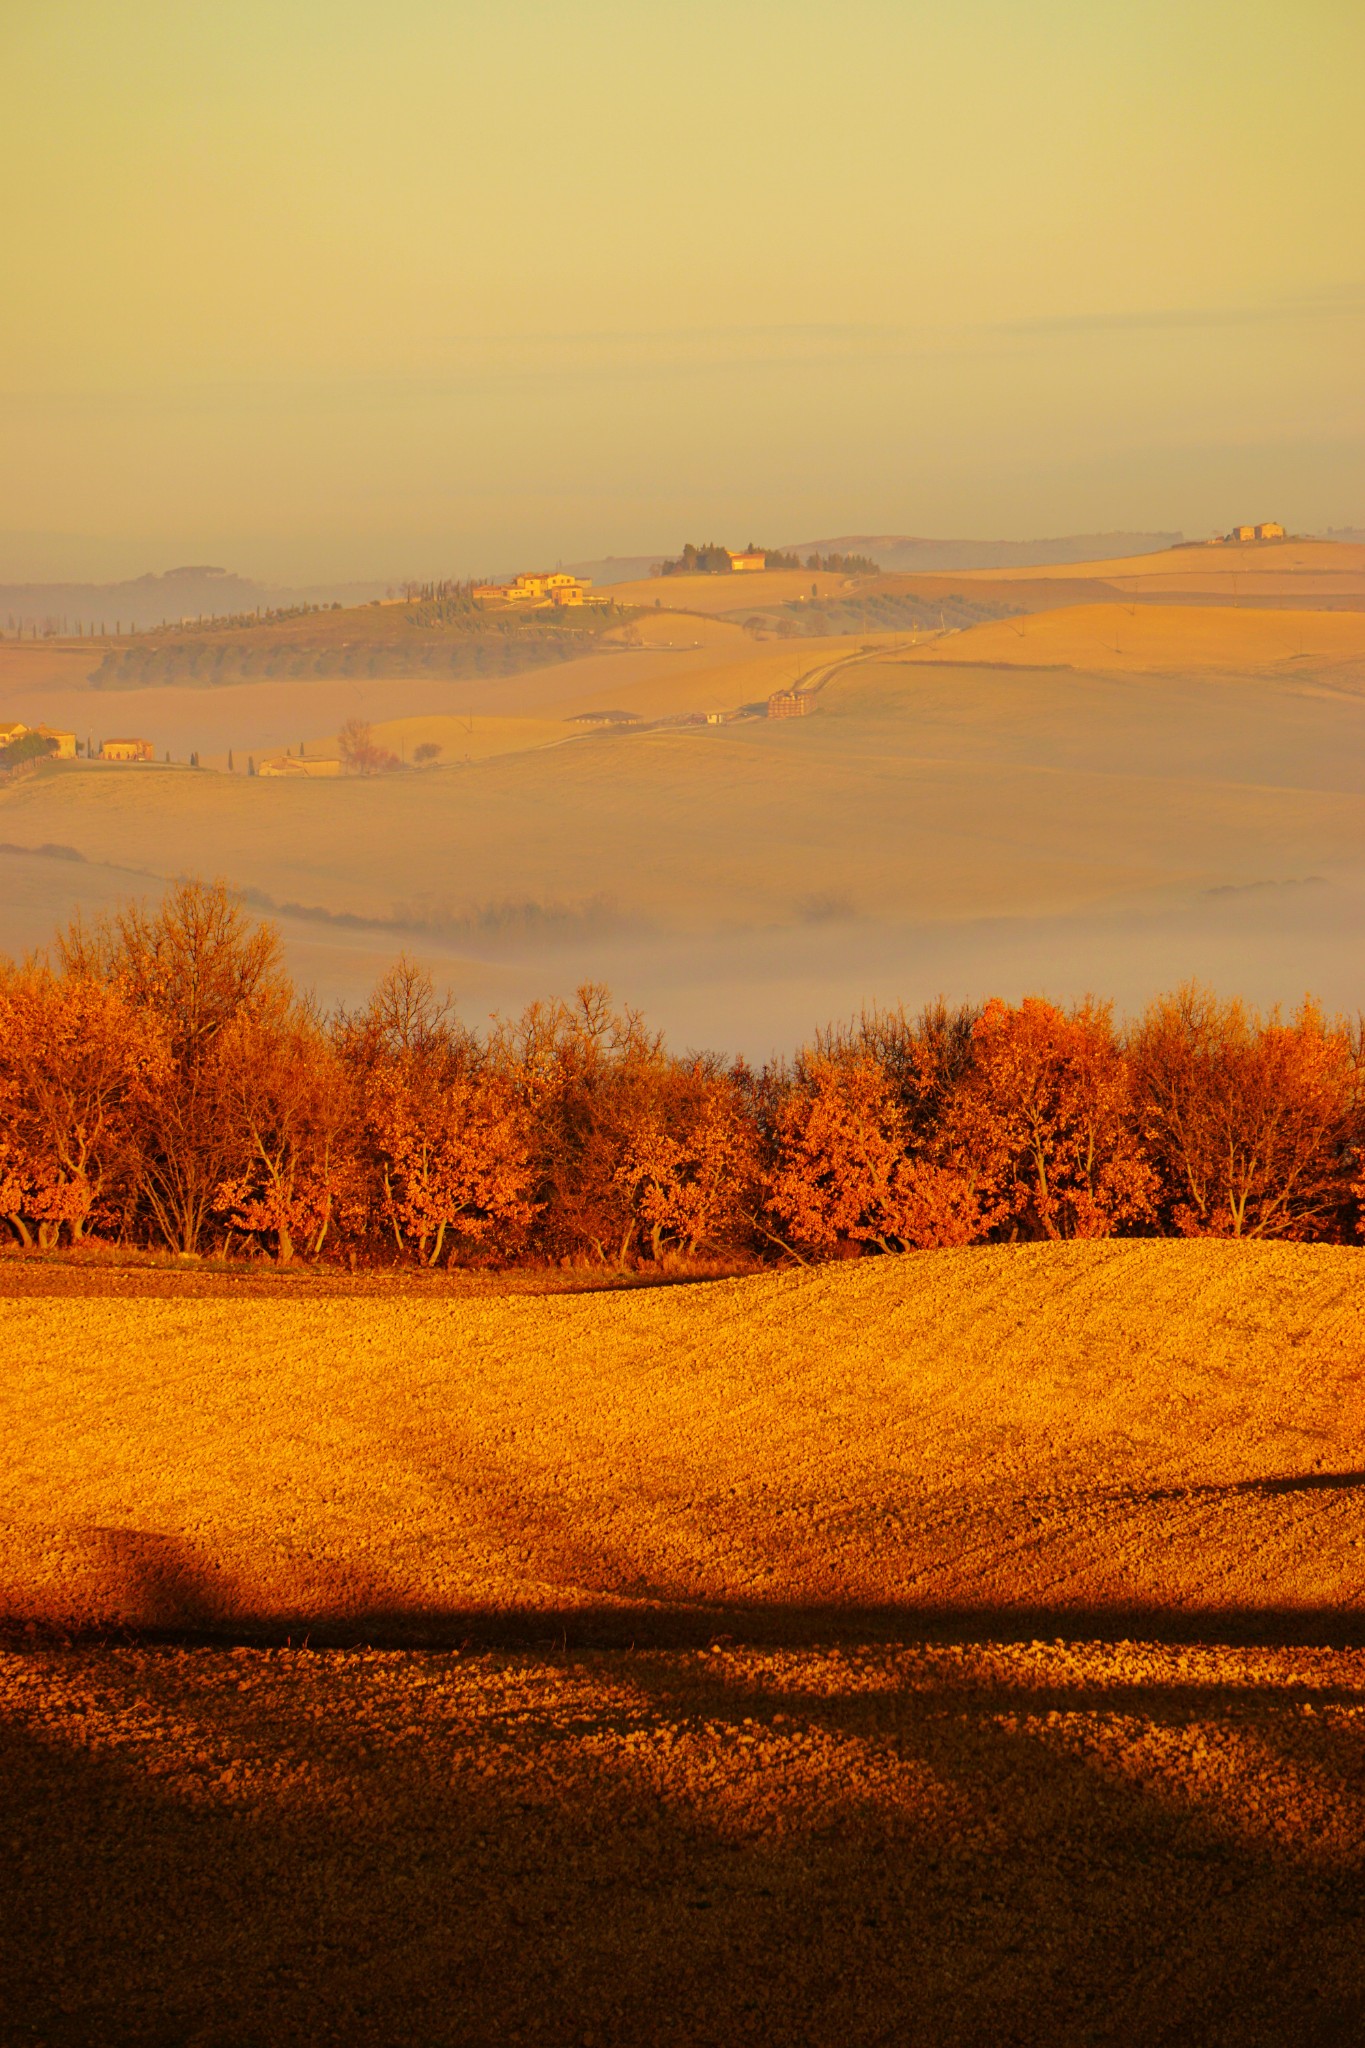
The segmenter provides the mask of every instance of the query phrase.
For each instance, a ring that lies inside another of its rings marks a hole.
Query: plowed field
[[[1151,1617],[1331,1614],[1365,1616],[1359,1501],[1365,1481],[1365,1254],[1327,1248],[1114,1243],[1094,1246],[980,1249],[635,1293],[455,1298],[11,1299],[0,1339],[0,1429],[9,1451],[1,1488],[0,1615],[45,1624],[443,1641],[563,1623],[581,1639],[671,1640],[724,1627],[783,1641],[819,1625],[854,1631],[1017,1610]]]
[[[653,1292],[551,1296],[137,1291],[88,1298],[12,1285],[0,1325],[6,1649],[0,1668],[0,2042],[713,2044],[1350,2043],[1365,2029],[1365,1254],[1327,1249],[1145,1244],[965,1251]]]

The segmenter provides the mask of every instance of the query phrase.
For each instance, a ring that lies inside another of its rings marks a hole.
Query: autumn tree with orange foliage
[[[1357,1171],[1365,1074],[1358,1038],[1343,1024],[1329,1024],[1310,1000],[1285,1024],[1275,1012],[1265,1021],[1238,1001],[1224,1001],[1194,984],[1150,1006],[1130,1045],[1146,1147],[1159,1177],[1168,1225],[1183,1235],[1298,1238],[1349,1234],[1353,1171]]]
[[[624,1265],[640,1226],[629,1183],[620,1176],[632,1127],[638,1130],[645,1105],[656,1091],[667,1066],[661,1038],[647,1030],[636,1012],[617,1012],[605,987],[584,983],[572,1004],[532,1004],[518,1023],[501,1034],[498,1049],[504,1066],[515,1075],[535,1133],[536,1183],[542,1208],[540,1245],[551,1256],[574,1258],[588,1253],[603,1265]]]
[[[623,1106],[621,1120],[621,1159],[613,1177],[639,1230],[646,1235],[652,1261],[662,1263],[671,1252],[695,1259],[703,1250],[731,1247],[745,1216],[756,1178],[755,1131],[739,1073],[723,1071],[716,1063],[696,1058],[670,1065],[650,1091],[637,1090]]]
[[[354,1075],[378,1183],[378,1211],[400,1252],[411,1249],[424,1264],[436,1265],[450,1239],[457,1248],[492,1248],[506,1257],[521,1246],[533,1217],[531,1148],[526,1113],[514,1080],[474,1038],[458,1026],[448,1000],[438,996],[429,975],[405,957],[385,976],[366,1011],[345,1025],[339,1039]]]
[[[975,1191],[961,1174],[928,1160],[909,1157],[909,1120],[884,1067],[867,1053],[838,1057],[816,1052],[802,1056],[791,1087],[780,1100],[774,1123],[775,1162],[767,1183],[767,1206],[793,1244],[818,1255],[846,1256],[871,1245],[885,1252],[968,1243],[981,1232],[982,1218]]]
[[[410,1069],[395,1068],[374,1077],[367,1096],[367,1114],[383,1163],[386,1213],[400,1249],[411,1243],[424,1264],[438,1263],[448,1235],[468,1245],[481,1246],[491,1241],[505,1257],[518,1248],[536,1211],[529,1197],[531,1167],[525,1122],[512,1087],[504,1076],[479,1068],[460,1070],[437,1084]]]
[[[814,1052],[836,1059],[869,1058],[882,1068],[903,1114],[912,1156],[928,1156],[936,1145],[949,1104],[970,1069],[974,1056],[973,1030],[980,1012],[969,1006],[952,1007],[940,999],[926,1005],[913,1017],[903,1009],[864,1009],[855,1022],[826,1028],[815,1035]]]
[[[239,1164],[240,1138],[230,1105],[224,1097],[225,1068],[213,1051],[220,1034],[242,1019],[281,1023],[296,1001],[273,926],[252,923],[225,884],[188,881],[174,886],[154,913],[134,903],[117,916],[88,926],[77,920],[58,943],[66,975],[100,981],[156,1024],[166,1047],[166,1059],[155,1089],[146,1092],[138,1129],[139,1196],[164,1241],[179,1253],[196,1253],[214,1210],[219,1188]]]
[[[539,1213],[534,1241],[542,1254],[567,1260],[589,1254],[601,1265],[623,1267],[634,1257],[660,1264],[748,1246],[756,1166],[756,1135],[742,1068],[727,1069],[715,1058],[674,1059],[633,1010],[616,1011],[606,988],[585,983],[572,1004],[537,1004],[494,1037],[493,1056],[513,1078],[533,1129]]]
[[[356,1206],[358,1170],[351,1138],[356,1116],[349,1074],[314,1017],[300,1009],[284,1018],[240,1015],[215,1039],[213,1053],[218,1099],[237,1162],[216,1188],[213,1209],[234,1230],[273,1247],[278,1260],[287,1264],[300,1248],[313,1258],[320,1255],[339,1210]]]
[[[583,1261],[635,1271],[720,1259],[844,1257],[1010,1238],[1090,1238],[1132,1230],[1343,1241],[1365,1228],[1365,1063],[1361,1035],[1306,1003],[1287,1024],[1190,987],[1158,1002],[1120,1039],[1106,1006],[1089,1001],[1066,1012],[1038,998],[972,1010],[876,1011],[821,1033],[795,1063],[752,1071],[708,1055],[673,1056],[641,1017],[594,984],[477,1035],[415,962],[400,959],[360,1010],[324,1018],[295,993],[273,928],[255,923],[222,883],[183,882],[154,909],[136,904],[58,941],[58,967],[0,968],[0,1216],[18,1247],[39,1252],[101,1231],[194,1254],[210,1237],[288,1262],[302,1255],[440,1262]]]
[[[48,1248],[65,1236],[80,1242],[92,1222],[120,1211],[138,1172],[138,1122],[166,1077],[167,1047],[155,1020],[113,988],[84,976],[57,976],[43,967],[0,974],[0,1211],[21,1243]]]
[[[998,999],[987,1003],[972,1029],[972,1060],[945,1111],[943,1141],[945,1152],[971,1180],[981,1204],[984,1226],[994,1233],[1045,1239],[1101,1237],[1151,1219],[1157,1180],[1144,1157],[1134,1112],[1129,1065],[1113,1030],[1109,1006],[1086,1001],[1067,1013],[1040,998],[1027,998],[1014,1009]]]

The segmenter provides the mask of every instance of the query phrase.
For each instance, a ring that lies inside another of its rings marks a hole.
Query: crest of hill
[[[1243,592],[1284,590],[1326,596],[1341,588],[1365,595],[1365,546],[1331,540],[1289,539],[1282,541],[1182,545],[1148,553],[1071,562],[1064,565],[1003,568],[993,573],[998,582],[1099,579],[1121,588],[1163,588],[1233,592],[1234,587]]]
[[[1360,1250],[1255,1244],[1114,1242],[938,1252],[680,1289],[551,1296],[220,1298],[11,1298],[0,1331],[0,1419],[10,1451],[0,1483],[0,1617],[12,1624],[338,1632],[447,1638],[548,1614],[658,1631],[850,1629],[984,1610],[1204,1616],[1308,1608],[1365,1618],[1357,1558],[1358,1489],[1365,1484],[1364,1301]]]
[[[902,535],[849,535],[785,544],[782,551],[805,557],[813,553],[859,554],[873,559],[884,572],[913,574],[1089,562],[1106,557],[1119,558],[1169,549],[1184,537],[1178,532],[1121,531],[1018,542],[936,539]]]

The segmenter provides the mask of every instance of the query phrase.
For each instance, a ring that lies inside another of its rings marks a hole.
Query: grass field
[[[59,1269],[1,1261],[8,1647],[0,1655],[0,2038],[50,2041],[634,2044],[1246,2044],[1353,2043],[1365,2022],[1365,1623],[1357,1500],[1365,1480],[1362,1253],[1283,1246],[1115,1244],[941,1254],[647,1293],[512,1298],[261,1290],[194,1272],[116,1275],[83,1297]]]

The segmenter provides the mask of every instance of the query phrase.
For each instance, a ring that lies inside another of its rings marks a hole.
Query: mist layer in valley
[[[794,1045],[819,1022],[873,1004],[1043,991],[1057,1000],[1106,993],[1126,1012],[1189,976],[1287,1006],[1312,988],[1330,1008],[1356,1002],[1353,949],[1365,908],[1365,695],[1342,652],[1258,669],[1129,671],[971,664],[971,634],[935,644],[759,644],[726,624],[662,618],[651,645],[468,686],[439,680],[244,684],[214,692],[162,689],[119,693],[119,730],[150,731],[171,755],[262,757],[283,744],[334,754],[337,724],[358,712],[410,760],[423,732],[444,734],[435,766],[377,777],[288,780],[158,765],[123,771],[75,763],[24,780],[0,795],[0,949],[23,956],[77,910],[90,914],[186,873],[223,877],[279,923],[297,975],[327,1002],[357,1000],[400,949],[427,961],[473,1019],[600,979],[684,1043],[762,1056]],[[108,708],[73,676],[54,673],[25,700],[55,723]],[[807,717],[730,717],[796,678],[817,677]],[[607,706],[632,715],[633,727],[596,728],[580,721]]]

